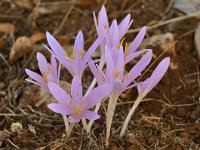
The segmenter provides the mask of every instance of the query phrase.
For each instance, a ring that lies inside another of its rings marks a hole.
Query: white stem
[[[124,136],[126,130],[129,122],[133,114],[140,103],[144,97],[144,95],[140,94],[142,95],[139,95],[137,99],[136,98],[135,102],[132,107],[127,116],[125,120],[122,128],[120,133],[120,137]]]
[[[91,128],[94,122],[94,120],[90,120],[92,121],[88,121],[90,122],[88,123],[86,132],[89,133],[90,133]],[[97,104],[94,111],[96,113],[98,113],[99,110],[101,105],[101,102]]]
[[[83,118],[81,119],[84,130],[87,131],[87,123],[85,118]]]
[[[70,124],[69,129],[67,135],[68,138],[70,136],[74,126],[74,124]]]
[[[106,146],[110,145],[109,144],[109,140],[111,127],[114,114],[114,113],[116,106],[119,95],[120,94],[112,94],[109,99],[107,111],[106,120],[106,124],[107,128],[106,133]]]
[[[85,118],[82,118],[82,122],[83,126],[87,133],[89,133],[94,122],[95,121],[89,121],[89,125],[91,126],[88,126]],[[92,89],[93,89],[96,84],[96,80],[95,77],[87,90],[85,95],[84,96],[84,97],[89,94]],[[105,63],[105,61],[100,61],[99,68],[102,69],[104,67]],[[98,112],[99,109],[101,105],[101,103],[99,103],[95,108],[96,111],[94,112]]]
[[[67,118],[64,114],[63,116],[62,114],[65,126],[65,130],[67,136],[68,135],[69,129],[69,123]]]

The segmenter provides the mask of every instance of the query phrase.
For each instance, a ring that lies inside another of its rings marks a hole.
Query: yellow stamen
[[[47,83],[47,77],[45,73],[46,72],[42,72],[42,75],[45,82]]]
[[[129,77],[132,75],[130,73],[126,73],[126,76]]]
[[[83,49],[81,47],[79,53],[82,58],[83,55]]]
[[[65,56],[68,57],[69,56],[66,49],[65,51],[64,49]]]
[[[115,75],[115,77],[118,77],[120,73],[117,69],[116,71],[113,72],[113,75]]]
[[[76,115],[80,115],[81,113],[81,109],[77,107],[78,108],[75,108],[74,112]]]
[[[71,109],[72,105],[72,98],[69,102],[69,104],[68,104]]]
[[[74,52],[75,49],[73,45],[72,44],[72,49]]]
[[[128,47],[128,43],[126,41],[125,46],[125,55],[127,56],[129,51]]]
[[[49,66],[47,69],[47,73],[50,74],[51,74],[51,68]]]
[[[74,60],[76,60],[76,56],[74,55],[73,54],[71,58]]]
[[[108,26],[108,24],[105,24],[104,27],[105,30]]]
[[[122,81],[124,81],[124,78],[122,77],[119,79]]]
[[[122,38],[119,45],[117,46],[118,50],[123,43],[125,39],[126,38]]]

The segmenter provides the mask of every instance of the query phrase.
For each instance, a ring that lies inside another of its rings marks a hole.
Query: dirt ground
[[[0,23],[9,23],[15,27],[15,31],[4,32],[0,32],[0,129],[1,133],[0,138],[0,149],[9,150],[17,149],[28,150],[36,149],[41,150],[81,149],[84,150],[105,149],[105,120],[103,106],[100,111],[101,118],[95,122],[91,134],[87,135],[82,128],[81,124],[76,125],[70,138],[66,138],[63,121],[61,116],[53,113],[44,104],[39,107],[35,107],[40,98],[39,90],[37,86],[28,83],[23,80],[27,77],[24,71],[27,68],[38,71],[36,59],[36,52],[40,51],[48,56],[47,51],[42,47],[42,43],[46,43],[46,39],[43,36],[46,31],[52,32],[58,40],[65,47],[73,44],[75,36],[79,30],[83,31],[85,39],[85,46],[88,47],[96,36],[92,13],[94,10],[97,14],[104,2],[106,6],[108,14],[110,20],[116,18],[120,21],[126,14],[130,13],[133,20],[132,29],[140,28],[143,26],[151,26],[167,20],[186,15],[181,12],[173,8],[169,0],[113,0],[109,1],[93,0],[68,1],[54,0],[29,1],[23,0],[19,5],[16,1],[0,0]],[[109,150],[200,150],[200,63],[194,42],[194,35],[199,19],[192,17],[181,21],[175,21],[171,23],[156,27],[147,31],[146,39],[150,39],[152,36],[169,33],[174,36],[175,52],[168,51],[161,57],[170,56],[172,61],[169,69],[164,77],[161,81],[139,106],[133,116],[125,136],[120,140],[119,133],[122,126],[122,122],[134,102],[137,95],[136,88],[124,93],[120,99],[117,106],[112,127]],[[14,60],[10,60],[10,52],[16,39],[22,36],[32,37],[37,33],[41,34],[36,36],[31,52],[20,52],[23,56]],[[152,48],[154,53],[154,61],[163,51],[161,45],[146,44],[148,48]],[[12,132],[10,127],[13,122],[20,122],[24,128],[18,133]],[[90,83],[92,77],[87,70],[84,79],[84,86],[87,87]],[[128,33],[126,37],[127,42],[133,40],[137,32],[132,33]],[[62,73],[62,79],[70,81],[71,77],[66,73]],[[106,101],[103,105],[107,105]]]

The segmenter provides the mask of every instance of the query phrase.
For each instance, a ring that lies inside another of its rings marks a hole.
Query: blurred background
[[[190,149],[194,150],[199,149],[200,139],[200,101],[199,97],[200,93],[199,63],[200,49],[200,27],[199,23],[200,15],[200,0],[0,0],[0,149],[35,149],[39,150],[48,149],[104,149],[105,135],[105,118],[101,117],[102,118],[95,123],[92,135],[86,135],[81,128],[81,124],[76,126],[71,138],[67,139],[64,134],[64,126],[61,117],[52,113],[45,104],[37,106],[38,102],[42,97],[37,86],[31,85],[23,80],[27,77],[24,71],[25,67],[38,72],[36,57],[36,52],[40,51],[48,58],[49,54],[44,48],[42,43],[46,43],[45,33],[48,31],[55,36],[64,49],[68,50],[74,42],[75,37],[79,30],[83,30],[85,41],[85,47],[88,48],[97,37],[93,19],[93,11],[97,15],[102,5],[106,6],[107,11],[110,23],[116,17],[119,23],[130,12],[133,22],[126,36],[126,41],[131,42],[142,27],[146,25],[148,29],[145,38],[139,49],[152,48],[154,53],[154,60],[158,59],[155,64],[157,64],[163,57],[170,56],[171,60],[170,67],[166,75],[156,88],[150,93],[145,101],[141,103],[133,117],[126,136],[122,139],[118,139],[119,129],[124,118],[131,107],[137,94],[134,90],[128,93],[124,93],[121,98],[115,115],[109,149],[115,150],[126,149],[132,150],[155,149],[173,149],[177,150]],[[12,132],[10,128],[13,122],[20,122],[24,128],[17,133]],[[87,70],[84,79],[84,86],[86,89],[93,77]],[[60,78],[70,81],[71,77],[66,73]],[[93,57],[95,58],[100,56],[100,52],[96,51]],[[66,90],[69,90],[69,83],[64,83]],[[99,112],[104,116],[104,108]],[[150,68],[149,73],[154,70]]]

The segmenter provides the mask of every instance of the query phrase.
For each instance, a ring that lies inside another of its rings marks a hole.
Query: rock
[[[11,49],[10,55],[9,59],[13,62],[14,62],[24,56],[24,54],[30,53],[33,48],[33,43],[32,43],[30,38],[23,36],[24,37],[20,37],[16,40]]]
[[[161,34],[155,35],[149,38],[144,40],[140,47],[141,48],[143,49],[149,46],[157,47],[158,45],[163,51],[167,51],[165,52],[172,55],[172,56],[176,56],[175,48],[175,44],[172,43],[176,42],[174,40],[174,35],[171,33],[164,33],[166,34]]]
[[[200,22],[197,27],[195,32],[194,41],[197,52],[199,56],[200,59]]]
[[[31,38],[32,43],[35,43],[43,41],[45,38],[45,34],[41,32],[36,32],[38,33],[34,33],[31,37],[30,40]]]
[[[15,30],[15,26],[13,24],[9,23],[0,23],[0,32],[6,34],[7,35],[14,32]]]

